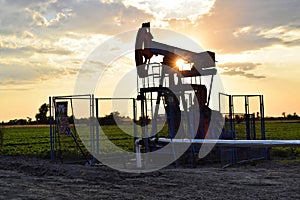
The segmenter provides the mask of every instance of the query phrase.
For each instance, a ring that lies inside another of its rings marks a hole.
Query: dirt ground
[[[240,165],[223,169],[217,166],[211,166],[204,165],[197,168],[178,168],[164,169],[155,172],[144,174],[132,174],[119,172],[104,166],[97,166],[93,167],[74,164],[56,164],[49,161],[35,158],[21,157],[12,157],[4,156],[0,158],[0,199],[300,199],[300,162],[295,162],[261,161],[254,164]]]

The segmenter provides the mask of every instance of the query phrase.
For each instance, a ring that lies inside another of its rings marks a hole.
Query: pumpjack
[[[159,79],[158,85],[149,85],[139,88],[137,99],[142,101],[141,106],[141,114],[144,119],[148,118],[147,107],[150,106],[146,103],[150,100],[152,108],[153,95],[156,97],[151,122],[151,132],[144,131],[145,138],[154,137],[157,135],[157,122],[159,118],[159,105],[163,104],[165,109],[166,123],[168,126],[168,134],[171,139],[179,135],[182,137],[196,139],[203,139],[207,136],[210,122],[213,111],[209,107],[209,103],[211,92],[213,79],[217,72],[215,62],[215,53],[210,51],[200,52],[195,52],[166,44],[155,41],[150,29],[150,22],[142,24],[137,33],[135,47],[135,59],[138,78],[145,79],[155,75],[149,73],[151,67],[159,67],[158,76],[155,77]],[[211,81],[209,91],[201,81],[201,76],[211,76]],[[151,59],[156,56],[162,56],[163,58],[161,63],[153,65]],[[186,68],[179,68],[178,61],[190,67]],[[147,120],[144,120],[145,125],[147,125]],[[147,147],[149,142],[145,141]]]
[[[214,78],[217,74],[215,53],[211,51],[195,52],[159,42],[155,41],[150,29],[150,22],[142,24],[137,33],[135,45],[135,58],[138,80],[142,80],[142,86],[138,86],[138,93],[137,100],[141,100],[141,118],[144,119],[142,124],[142,137],[135,140],[135,147],[140,153],[139,144],[145,147],[146,152],[153,152],[157,150],[164,150],[167,144],[175,156],[177,151],[173,149],[173,144],[189,144],[188,149],[184,148],[185,153],[190,153],[190,160],[194,163],[195,159],[193,158],[197,153],[200,158],[204,158],[209,151],[211,158],[215,157],[223,163],[230,164],[258,159],[269,159],[268,152],[272,146],[290,145],[290,141],[267,141],[265,135],[264,106],[263,95],[228,95],[219,91],[219,111],[210,108],[210,104],[212,93],[212,86]],[[160,137],[161,130],[157,123],[161,121],[160,110],[162,104],[164,108],[165,125],[168,127],[167,132],[168,136],[164,135]],[[234,100],[238,98],[244,99],[244,104],[245,112],[239,112],[235,113]],[[235,120],[235,116],[242,116],[246,130],[244,131],[236,132],[235,123],[239,123]],[[251,107],[251,111],[259,109],[260,115],[256,117],[250,113],[250,99],[259,100],[257,109]],[[147,122],[149,105],[151,108],[151,125]],[[162,57],[162,61],[158,63],[153,62],[157,56]],[[221,111],[221,98],[225,99],[225,107]],[[141,154],[137,158],[137,166],[141,166]],[[210,77],[210,83],[203,84],[204,76],[207,81]],[[292,145],[299,145],[299,141],[294,141]],[[184,63],[187,67],[180,67],[180,63]],[[256,119],[259,123],[261,127],[256,127]],[[205,149],[209,146],[214,149]],[[160,151],[157,153],[164,153],[164,151]],[[153,70],[158,68],[158,72]],[[184,158],[187,154],[182,154]],[[155,155],[150,158],[154,159]]]

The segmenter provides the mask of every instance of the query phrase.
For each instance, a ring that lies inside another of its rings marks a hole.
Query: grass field
[[[266,122],[266,139],[283,140],[300,140],[300,122],[298,121],[279,122],[275,122],[271,121],[272,122]],[[273,156],[280,157],[288,157],[300,159],[300,148],[290,147],[279,147],[277,148],[273,148]]]
[[[34,127],[30,126],[24,127],[17,127],[2,128],[0,132],[4,132],[2,140],[3,143],[0,150],[0,155],[28,155],[49,158],[50,154],[50,146],[49,127],[46,126],[42,127]],[[266,139],[283,140],[300,140],[300,122],[292,121],[287,122],[275,121],[266,122]],[[123,133],[120,129],[115,126],[102,126],[103,130],[111,141],[116,145],[125,150],[132,151],[133,149],[133,137]],[[282,157],[289,156],[295,156],[299,158],[300,154],[300,148],[293,148],[288,147],[284,148],[273,148],[273,155]],[[80,151],[76,146],[72,137],[68,136],[61,136],[61,146],[63,150],[77,153]],[[243,125],[237,125],[236,130],[240,137],[240,139],[245,139],[241,136],[245,134],[242,128]]]
[[[3,128],[2,131],[4,132],[3,143],[1,150],[1,155],[26,155],[45,156],[49,155],[50,150],[49,135],[49,127],[11,127],[9,128]]]

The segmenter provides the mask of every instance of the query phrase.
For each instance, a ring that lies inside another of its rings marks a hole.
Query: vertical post
[[[251,139],[250,134],[250,125],[249,112],[248,97],[249,96],[245,95],[245,112],[246,128],[246,139],[249,140]]]
[[[94,96],[92,93],[91,98],[91,109],[92,113],[91,118],[92,116],[92,122],[91,120],[92,124],[92,139],[93,151],[92,149],[93,154],[93,158],[94,158],[95,150],[95,110],[94,112],[95,106],[94,108],[95,104],[94,106],[95,101],[94,103],[95,99],[94,101]]]
[[[189,120],[187,124],[188,125],[188,129],[187,129],[190,133],[190,138],[193,139],[195,138],[196,132],[194,129],[194,119],[195,121],[194,117],[193,112],[192,110],[194,109],[190,109],[188,115],[189,113]],[[191,107],[193,103],[192,102],[192,94],[189,94],[189,103],[190,107]]]
[[[234,117],[234,102],[233,98],[235,98],[231,95],[228,95],[229,99],[229,108],[230,122],[230,126],[232,139],[235,139],[236,136],[235,135]],[[236,152],[235,147],[232,147],[231,150],[231,164],[235,164],[236,160],[235,153]]]
[[[157,132],[157,121],[159,109],[161,94],[159,91],[157,94],[155,106],[155,110],[153,115],[152,116],[152,129],[151,134],[152,136],[156,134]],[[152,95],[151,96],[151,112],[152,110],[152,104],[153,98],[152,100]],[[152,94],[152,91],[151,93]]]
[[[176,119],[176,123],[180,123],[179,125],[175,125],[180,127],[178,128],[180,132],[186,136],[187,136],[189,128],[188,130],[188,128],[186,129],[182,122],[186,122],[184,123],[188,125],[189,120],[190,121],[187,111],[188,113],[188,105],[186,97],[185,99],[185,95],[184,91],[180,91],[180,94],[179,99],[181,96],[181,101],[183,106],[184,114],[184,120],[182,120],[182,115],[183,114],[179,113],[180,114],[176,113],[176,117],[177,119],[178,117],[177,115],[180,115],[180,122],[177,122],[178,120],[177,121]],[[183,128],[180,128],[181,127]]]
[[[99,123],[98,118],[99,120],[99,99],[97,98],[95,98],[96,106],[95,104],[96,108],[95,106],[96,112],[95,111],[96,115],[96,154],[99,155],[99,146],[100,142],[99,137]]]
[[[260,104],[261,120],[261,130],[262,136],[261,136],[262,138],[260,139],[264,140],[266,139],[265,132],[265,125],[264,110],[264,104],[263,95],[260,95]]]
[[[233,97],[232,95],[228,95],[229,99],[229,111],[230,125],[230,129],[232,138],[235,139],[235,135],[234,124],[234,120],[233,122],[234,117],[233,114],[234,116],[233,111],[234,113],[233,108]]]
[[[146,100],[145,93],[142,92],[140,95],[141,97],[141,118],[142,120],[140,121],[142,129],[142,136],[144,139],[143,141],[145,142],[146,152],[150,151],[149,150],[148,142],[148,138],[146,122],[145,117],[146,119],[145,113],[145,109],[147,109],[147,106],[144,104],[147,104]]]
[[[222,112],[221,107],[221,93],[219,91],[218,101],[219,99],[219,112],[222,113],[221,110]]]
[[[95,147],[94,144],[94,134],[95,136],[94,131],[94,95],[92,95],[94,94],[90,95],[90,138],[91,142],[90,140],[91,146],[91,153],[93,157],[92,162],[89,163],[92,164],[93,164],[94,160]]]
[[[145,117],[143,119],[145,123],[145,127],[144,125],[145,129],[145,133],[146,135],[145,136],[148,140],[148,111],[147,98],[147,94],[145,94],[145,98],[146,96],[145,101]]]
[[[234,96],[232,95],[230,95],[231,101],[231,108],[232,116],[231,114],[232,118],[232,125],[234,133],[234,139],[236,137],[235,134],[235,123],[234,116],[235,118],[234,114],[235,116],[234,103]]]
[[[55,142],[54,140],[54,145],[55,151],[58,151],[58,153],[55,152],[55,156],[59,157],[61,161],[62,162],[63,162],[62,155],[62,150],[61,145],[60,134],[58,130],[57,123],[56,115],[57,117],[56,103],[57,97],[53,97],[52,99],[54,100],[52,100],[54,111],[54,124],[56,125],[55,127],[54,136]]]
[[[138,139],[137,136],[137,126],[136,122],[137,124],[136,115],[137,110],[136,103],[136,99],[134,98],[132,98],[133,104],[133,121],[134,137],[134,153],[136,153],[137,167],[140,168],[141,168],[142,164],[141,163],[140,150],[139,145],[140,144],[136,143]]]
[[[134,130],[134,143],[136,141],[137,137],[137,132],[136,117],[136,100],[133,98],[132,97],[133,103],[133,124],[134,128],[133,126]]]
[[[255,118],[255,114],[251,114],[252,116],[252,129],[253,135],[252,139],[255,140],[256,140],[256,129]]]
[[[211,78],[210,86],[209,93],[208,97],[207,106],[209,106],[211,94],[213,81],[214,75],[212,75]]]
[[[53,126],[52,111],[52,98],[50,95],[49,100],[49,110],[50,116],[49,114],[50,126],[50,158],[52,162],[54,159],[54,155],[53,140]]]
[[[260,104],[261,120],[261,139],[264,140],[266,139],[265,130],[265,125],[264,110],[264,104],[263,95],[260,95]],[[263,151],[263,155],[265,159],[268,159],[268,148],[264,148]]]
[[[174,117],[174,112],[173,105],[169,106],[169,116],[170,114],[169,119],[169,136],[172,140],[175,136],[175,124],[174,119],[175,115]]]

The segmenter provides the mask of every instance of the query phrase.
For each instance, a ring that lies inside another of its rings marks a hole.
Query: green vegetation
[[[299,140],[300,138],[300,121],[268,121],[265,123],[266,133],[266,139],[271,140],[291,140],[289,139]],[[236,135],[237,139],[246,139],[246,132],[245,123],[239,123],[241,124],[236,124]],[[261,126],[257,123],[255,126],[257,135],[256,134],[256,139],[261,139],[260,130]]]
[[[300,140],[300,121],[298,120],[268,120],[270,121],[266,121],[265,125],[266,131],[266,139],[269,140]],[[292,147],[277,147],[272,149],[272,156],[275,157],[280,157],[285,158],[283,157],[291,158],[300,157],[300,148]],[[246,124],[243,122],[235,125],[236,130],[235,131],[237,140],[238,139],[246,139]],[[256,135],[256,139],[260,139],[262,138],[260,132],[261,127],[259,123],[255,123]],[[251,138],[253,137],[252,135]]]
[[[2,140],[3,144],[0,150],[0,155],[25,155],[36,156],[46,158],[50,158],[50,147],[49,126],[44,126],[40,127],[34,126],[20,126],[18,127],[0,128],[0,141]],[[268,121],[266,124],[266,133],[267,139],[284,140],[300,140],[300,121]],[[114,125],[110,125],[100,126],[110,141],[124,150],[133,151],[134,144],[133,137],[125,133],[132,132],[132,125],[125,124],[124,126],[118,127]],[[80,154],[78,147],[76,146],[72,137],[70,136],[60,135],[61,143],[61,150],[66,152]],[[283,157],[289,157],[293,156],[299,157],[300,153],[300,148],[292,148],[289,147],[285,148],[273,148],[273,155]],[[243,124],[239,124],[236,131],[239,136],[239,139],[245,139]],[[103,145],[108,145],[107,141],[100,137]],[[256,129],[260,129],[259,125],[257,125]],[[89,126],[84,128],[88,130]],[[82,146],[85,152],[87,150]],[[142,130],[140,126],[138,130]],[[256,137],[259,139],[260,135]],[[137,134],[140,136],[140,132]],[[80,143],[82,142],[78,139]],[[108,152],[109,148],[107,148]]]
[[[2,155],[26,155],[43,156],[43,157],[48,155],[50,150],[49,137],[49,128],[47,127],[13,127],[11,128],[4,128],[5,134],[3,140],[3,146],[0,151]]]
[[[271,122],[266,122],[266,133],[267,139],[282,140],[300,140],[300,121],[287,121],[281,122],[273,121]]]
[[[267,137],[267,139],[282,140],[300,140],[300,122],[298,121],[291,121],[279,122],[273,121],[275,122],[270,122],[266,123]],[[282,157],[282,158],[286,157],[293,158],[299,158],[300,156],[300,148],[292,147],[279,147],[277,148],[273,148],[272,151],[272,155],[276,157]]]
[[[4,129],[2,128],[0,128],[0,150],[1,150],[3,146],[4,134]]]

